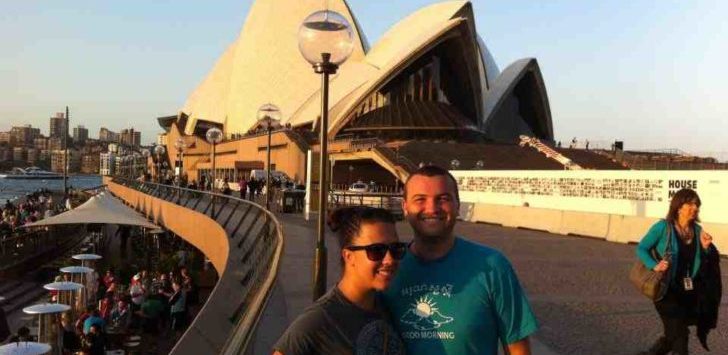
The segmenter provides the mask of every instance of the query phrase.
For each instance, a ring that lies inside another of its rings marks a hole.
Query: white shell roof
[[[283,123],[317,90],[320,84],[319,77],[301,55],[298,48],[297,34],[300,25],[307,16],[322,9],[322,2],[317,0],[257,0],[251,7],[244,25],[237,40],[231,45],[207,77],[187,100],[182,110],[189,118],[185,133],[191,135],[195,122],[199,119],[225,124],[225,133],[245,133],[255,122],[258,108],[265,103],[273,103],[281,109]],[[361,61],[365,54],[364,45],[360,39],[360,32],[346,2],[342,0],[328,0],[329,9],[342,14],[353,26],[355,45],[349,60]]]
[[[320,114],[320,78],[298,52],[297,31],[304,18],[313,12],[321,9],[320,1],[257,0],[253,5],[240,35],[217,62],[209,75],[190,96],[182,109],[189,117],[184,133],[191,134],[198,119],[225,124],[225,133],[244,133],[254,125],[258,108],[265,103],[273,103],[280,107],[283,123],[289,123],[295,126],[315,122]],[[397,73],[406,62],[450,31],[472,19],[472,10],[468,1],[448,1],[425,7],[408,16],[394,26],[365,54],[367,44],[361,41],[357,42],[353,54],[331,78],[329,95],[330,115],[330,132],[340,128],[342,119],[376,88]],[[498,70],[483,42],[474,44],[480,46],[489,80],[493,80]],[[330,0],[329,6],[355,24],[354,17],[344,0]],[[355,38],[365,38],[355,25]],[[469,24],[472,30],[475,24]]]

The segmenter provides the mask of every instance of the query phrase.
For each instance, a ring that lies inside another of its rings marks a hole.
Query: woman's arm
[[[652,269],[658,264],[658,261],[654,260],[651,254],[651,250],[659,243],[661,237],[665,236],[665,231],[667,224],[663,219],[653,225],[639,243],[636,249],[636,253],[639,258],[647,268]]]

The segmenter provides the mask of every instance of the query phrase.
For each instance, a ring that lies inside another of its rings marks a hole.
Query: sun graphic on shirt
[[[438,308],[434,307],[438,304],[426,296],[421,297],[412,305],[415,311],[415,314],[421,318],[427,318],[431,317],[434,313],[438,311]]]

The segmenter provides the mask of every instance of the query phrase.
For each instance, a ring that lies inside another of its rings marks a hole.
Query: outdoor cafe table
[[[102,256],[95,254],[78,254],[72,256],[72,259],[81,261],[81,266],[87,266],[85,262],[92,261],[102,259]]]
[[[75,319],[76,315],[80,314],[84,311],[80,303],[82,290],[84,287],[81,283],[63,281],[65,282],[55,282],[43,285],[46,290],[58,292],[57,299],[57,303],[70,305],[73,309],[73,313],[71,319]]]
[[[65,312],[71,309],[69,305],[54,303],[42,303],[23,308],[24,313],[33,315],[35,314],[39,315],[38,332],[38,340],[43,343],[54,345],[56,349],[62,349],[62,344],[60,344],[62,338],[58,336],[58,321],[55,317],[56,314]]]
[[[47,353],[51,350],[51,346],[47,344],[34,342],[14,342],[4,345],[0,346],[0,354],[7,355],[38,355]]]
[[[85,286],[87,283],[87,274],[94,271],[94,269],[88,267],[82,266],[69,266],[60,268],[60,271],[64,273],[68,273],[72,274],[71,280]],[[81,294],[81,306],[85,309],[90,291],[91,290],[85,289]]]

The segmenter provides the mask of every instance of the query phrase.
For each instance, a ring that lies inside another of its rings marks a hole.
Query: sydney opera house
[[[523,58],[499,69],[480,34],[476,30],[472,4],[467,1],[448,1],[427,6],[403,19],[389,30],[375,44],[370,44],[345,0],[331,0],[330,9],[343,15],[352,25],[355,37],[353,53],[330,80],[328,138],[334,184],[354,178],[386,184],[395,184],[421,163],[448,164],[456,159],[463,169],[518,169],[529,163],[529,155],[538,155],[543,161],[543,154],[534,149],[524,149],[518,145],[522,136],[537,138],[538,142],[553,143],[553,126],[545,85],[536,58]],[[307,152],[319,153],[320,78],[298,52],[297,30],[307,15],[320,9],[320,1],[257,0],[252,5],[240,34],[216,62],[208,74],[192,92],[177,114],[157,119],[166,132],[159,139],[168,145],[170,162],[181,158],[172,146],[181,136],[186,146],[181,156],[183,169],[191,181],[209,173],[212,166],[210,156],[211,146],[203,139],[208,128],[219,127],[226,137],[216,148],[216,175],[234,181],[252,170],[265,168],[267,136],[256,118],[259,107],[270,102],[280,108],[281,118],[272,135],[271,167],[299,181],[305,180]],[[565,169],[557,161],[545,161],[543,169]]]

